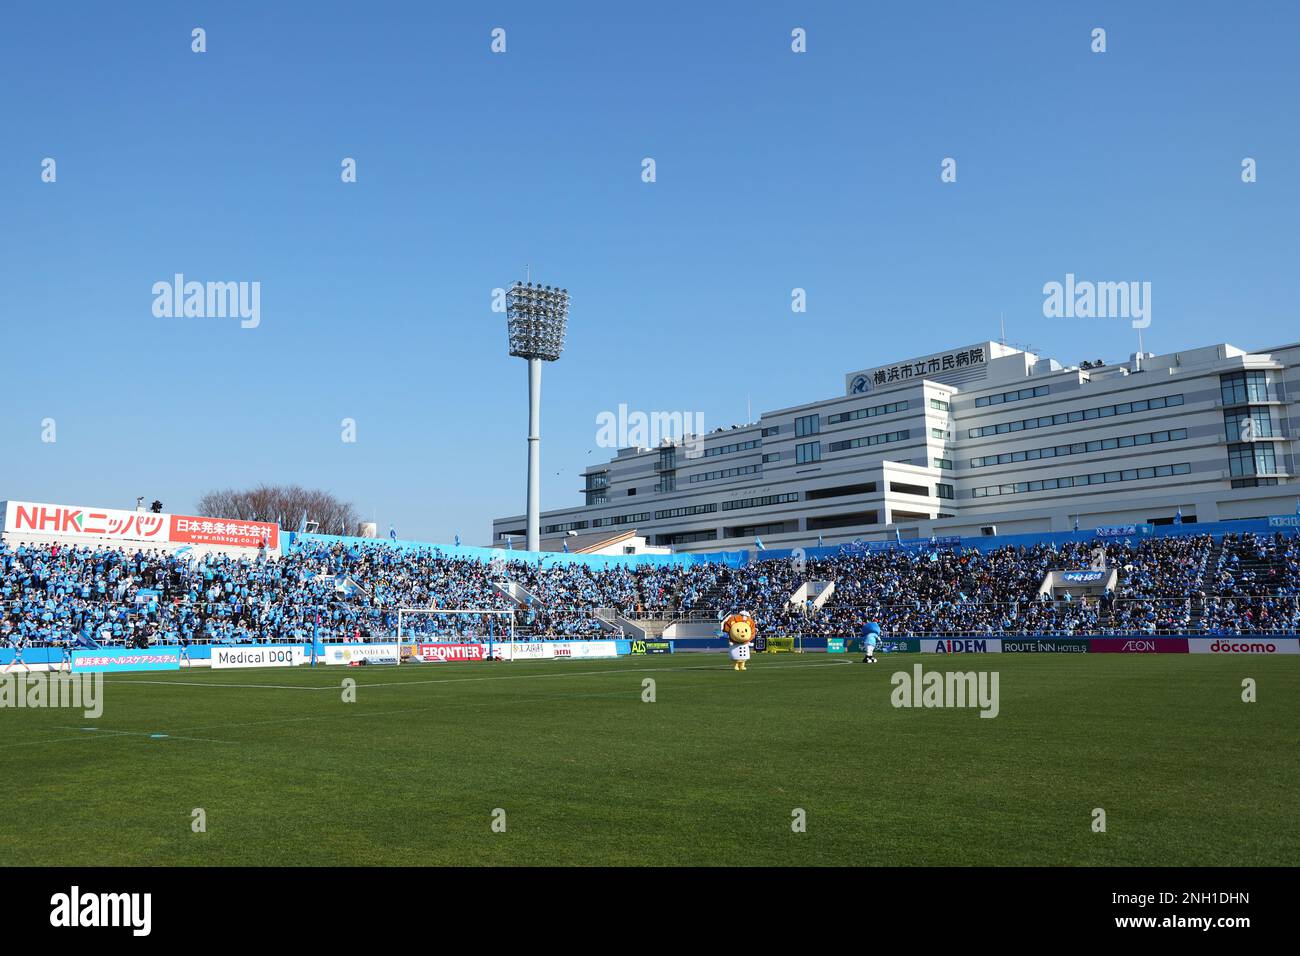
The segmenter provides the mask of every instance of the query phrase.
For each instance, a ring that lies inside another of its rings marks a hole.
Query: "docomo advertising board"
[[[152,544],[172,550],[186,546],[202,550],[257,549],[264,544],[270,552],[279,552],[279,527],[275,523],[75,506],[7,500],[3,503],[4,517],[3,530],[7,540],[23,541],[41,537],[87,539],[109,543],[126,542]]]
[[[211,652],[211,668],[218,669],[276,667],[291,667],[307,663],[307,654],[300,645],[282,647],[260,646],[237,646],[227,647],[213,646]]]
[[[1187,642],[1189,653],[1220,654],[1300,654],[1300,639],[1292,637],[1276,637],[1264,635],[1234,635],[1234,636],[1210,638],[1189,638]]]

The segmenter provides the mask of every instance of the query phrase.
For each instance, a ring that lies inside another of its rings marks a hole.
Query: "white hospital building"
[[[543,547],[557,551],[566,537],[577,549],[710,551],[752,548],[756,537],[768,548],[914,537],[1047,532],[1135,523],[1208,522],[1294,513],[1298,494],[1296,424],[1300,422],[1300,343],[1248,352],[1226,343],[1162,355],[1134,354],[1127,363],[1068,365],[999,343],[989,341],[847,373],[842,396],[763,413],[758,421],[655,448],[623,448],[608,462],[585,469],[584,504],[542,513]],[[494,520],[493,543],[523,545],[524,517],[519,515]]]

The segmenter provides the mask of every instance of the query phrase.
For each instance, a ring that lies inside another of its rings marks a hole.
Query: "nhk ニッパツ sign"
[[[83,537],[96,538],[111,542],[128,542],[201,545],[257,549],[264,546],[271,550],[279,549],[279,527],[276,523],[233,519],[226,519],[8,500],[4,505],[4,532],[16,536]]]

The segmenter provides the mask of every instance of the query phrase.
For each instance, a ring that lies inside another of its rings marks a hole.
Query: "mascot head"
[[[881,631],[879,624],[873,621],[867,623],[865,627],[866,632],[878,635],[882,632]]]
[[[722,623],[721,628],[732,644],[745,644],[751,642],[756,634],[756,624],[752,616],[744,611],[729,615]]]

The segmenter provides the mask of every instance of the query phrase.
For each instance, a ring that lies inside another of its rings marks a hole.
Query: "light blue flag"
[[[389,535],[391,540],[396,541],[397,539],[397,535],[394,526],[390,525],[390,530]]]
[[[756,536],[755,541],[755,545],[758,550],[765,550],[764,546],[760,538]]]
[[[461,547],[461,540],[460,536],[457,532],[454,537],[454,543],[456,547]]]
[[[304,509],[300,522],[298,530],[298,533],[304,533],[306,532],[308,516],[307,509]]]

